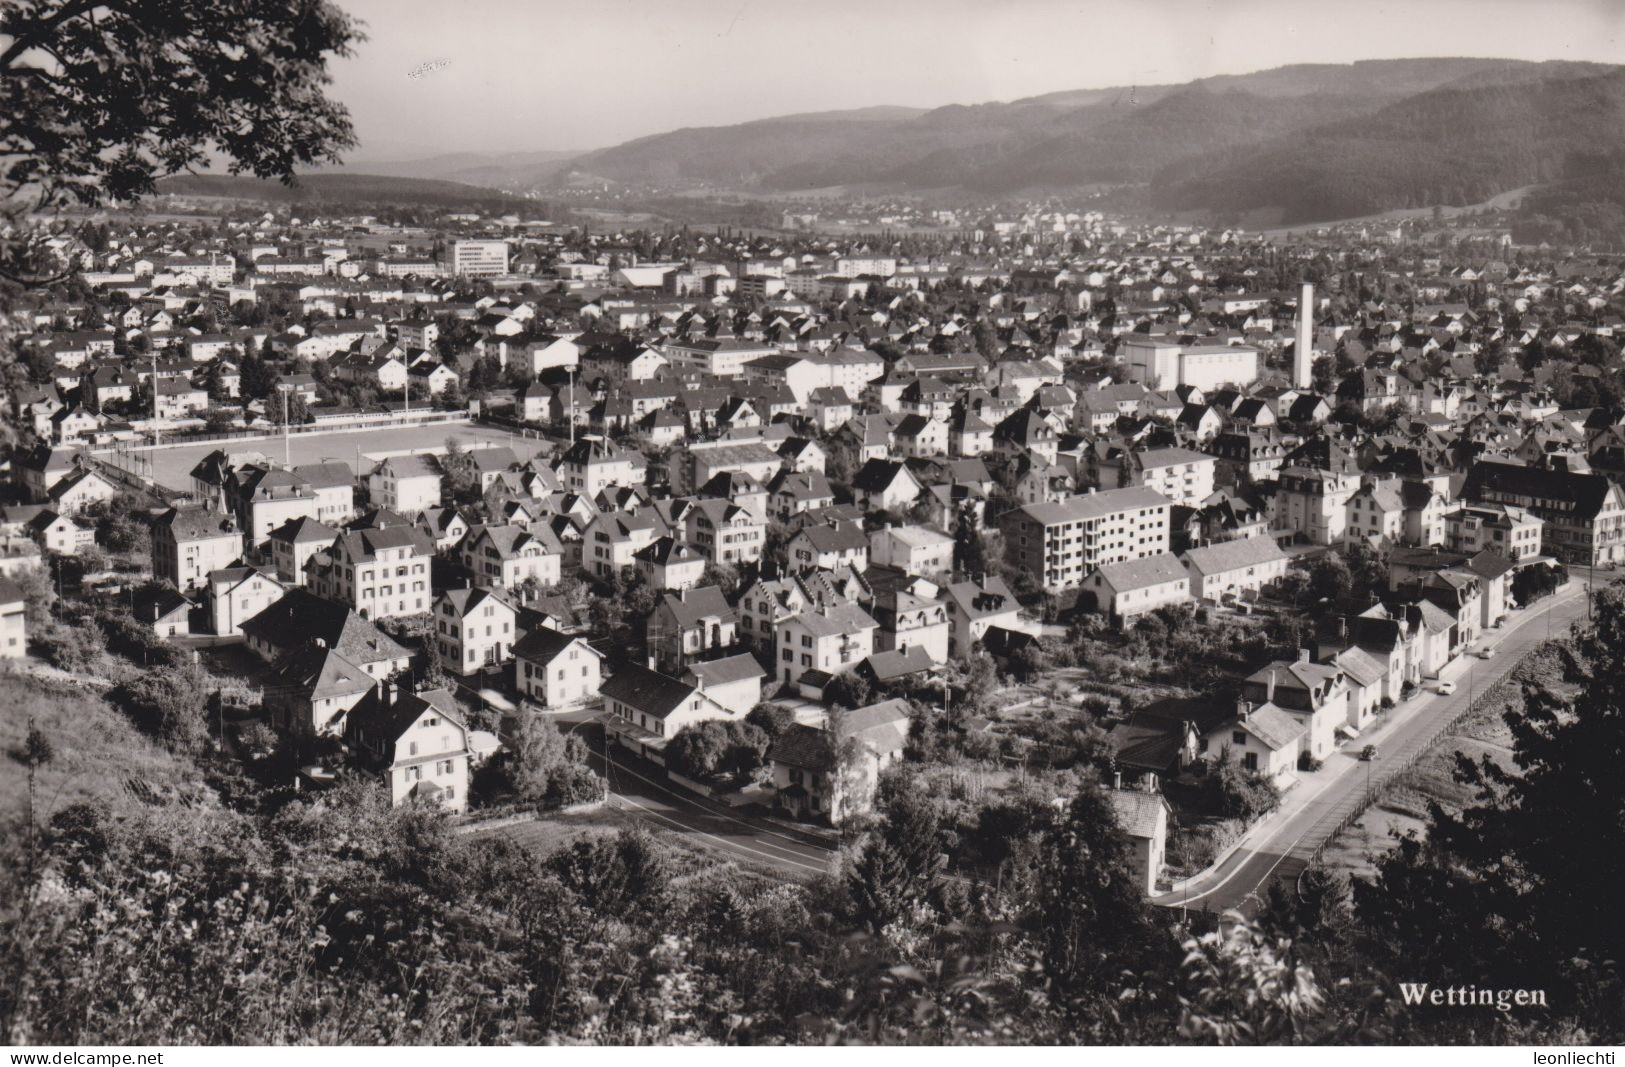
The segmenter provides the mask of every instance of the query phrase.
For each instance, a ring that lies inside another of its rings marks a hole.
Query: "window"
[[[1232,732],[1232,743],[1239,745],[1246,745],[1247,734],[1243,731],[1238,731]]]

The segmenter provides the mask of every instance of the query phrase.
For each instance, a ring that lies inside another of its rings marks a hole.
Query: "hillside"
[[[1159,206],[1235,211],[1274,206],[1295,219],[1324,218],[1434,202],[1474,199],[1560,175],[1563,155],[1592,135],[1618,138],[1607,91],[1573,87],[1610,80],[1621,68],[1585,63],[1445,58],[1295,65],[1248,74],[1215,76],[1184,85],[1126,86],[1061,92],[1002,103],[945,106],[920,113],[891,107],[782,117],[729,126],[685,128],[582,154],[542,180],[590,177],[632,184],[685,185],[782,191],[872,182],[904,192],[949,187],[993,196],[1106,184],[1151,185]],[[1538,162],[1527,145],[1536,126],[1543,151],[1557,151],[1557,161]],[[1353,173],[1351,187],[1339,189],[1337,177]]]
[[[1200,156],[1160,172],[1153,181],[1154,200],[1159,206],[1237,212],[1266,207],[1283,208],[1286,222],[1357,216],[1390,209],[1474,203],[1509,189],[1566,177],[1575,158],[1600,147],[1625,145],[1625,72],[1602,76],[1432,90],[1399,101],[1370,114],[1279,137],[1251,147]]]
[[[292,185],[242,176],[206,174],[174,176],[158,182],[159,193],[188,196],[207,196],[256,200],[278,203],[366,203],[370,202],[411,203],[443,207],[490,205],[512,201],[498,190],[451,181],[368,174],[316,173],[302,176]]]
[[[322,168],[318,173],[385,176],[448,181],[493,188],[531,184],[537,173],[552,170],[583,153],[577,151],[538,150],[523,152],[461,152],[394,158],[361,158]]]

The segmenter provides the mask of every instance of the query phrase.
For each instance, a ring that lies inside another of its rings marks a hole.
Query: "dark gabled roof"
[[[309,699],[368,692],[377,682],[360,667],[332,648],[313,643],[289,653],[276,662],[271,681],[272,687],[290,687],[306,693]]]
[[[852,480],[852,489],[868,492],[879,493],[889,489],[898,477],[908,473],[906,466],[902,462],[878,459],[869,459]]]
[[[903,651],[889,650],[874,653],[865,660],[867,671],[876,682],[887,682],[930,670],[935,665],[923,646],[914,645]]]
[[[1560,469],[1538,468],[1483,460],[1472,467],[1461,494],[1467,500],[1495,500],[1499,493],[1545,501],[1559,501],[1572,506],[1573,514],[1582,519],[1592,519],[1601,510],[1612,483],[1606,475],[1574,472]],[[1514,500],[1500,502],[1519,503]]]
[[[241,625],[244,634],[283,650],[298,647],[313,638],[319,638],[353,662],[362,664],[407,657],[408,651],[346,606],[318,597],[304,589],[293,589]]]
[[[644,713],[662,718],[676,710],[696,692],[695,687],[676,678],[634,663],[625,665],[601,685],[600,694],[607,699],[617,700]]]
[[[548,627],[537,627],[526,633],[512,648],[513,656],[535,663],[548,663],[578,640],[582,641],[582,646],[596,655],[601,655],[579,635],[563,633]]]
[[[735,609],[729,604],[718,586],[700,586],[677,593],[666,593],[662,599],[662,605],[670,611],[679,626],[699,625],[709,618],[737,619]]]
[[[235,528],[235,520],[231,516],[223,515],[201,507],[172,508],[158,518],[157,524],[169,527],[176,542],[231,536],[241,536]]]

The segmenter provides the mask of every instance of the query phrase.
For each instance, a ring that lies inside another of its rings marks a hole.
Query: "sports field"
[[[503,429],[473,424],[441,424],[418,427],[384,427],[360,430],[292,435],[288,442],[288,456],[293,466],[328,461],[344,462],[363,473],[369,462],[384,456],[416,450],[441,450],[449,437],[469,448],[508,445],[524,460],[539,450],[541,442],[519,438]],[[152,476],[159,484],[183,491],[190,486],[190,472],[203,457],[218,449],[234,452],[260,451],[276,462],[284,458],[284,443],[280,437],[269,439],[217,441],[173,447],[135,450],[139,455],[152,457]],[[120,463],[118,456],[101,455],[107,462]]]

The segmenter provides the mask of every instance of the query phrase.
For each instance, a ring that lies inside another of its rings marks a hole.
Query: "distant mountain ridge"
[[[159,180],[158,193],[188,196],[209,196],[281,203],[412,203],[444,208],[495,207],[515,201],[498,190],[445,180],[356,173],[320,173],[301,175],[293,186],[247,176],[220,174],[179,175]]]
[[[1180,85],[1129,86],[1060,92],[1008,102],[916,109],[883,107],[788,116],[719,127],[684,128],[581,154],[532,175],[537,183],[592,179],[631,184],[684,185],[779,191],[866,184],[906,191],[954,188],[973,193],[1000,195],[1106,185],[1144,185],[1158,206],[1229,211],[1276,207],[1290,220],[1331,218],[1433,202],[1468,203],[1511,188],[1561,176],[1568,156],[1600,147],[1586,138],[1604,137],[1603,148],[1625,146],[1625,100],[1615,89],[1625,67],[1593,63],[1440,57],[1288,66],[1249,74],[1215,76]],[[1543,162],[1519,145],[1527,140],[1540,143]],[[1338,187],[1339,172],[1357,176],[1352,188]]]

